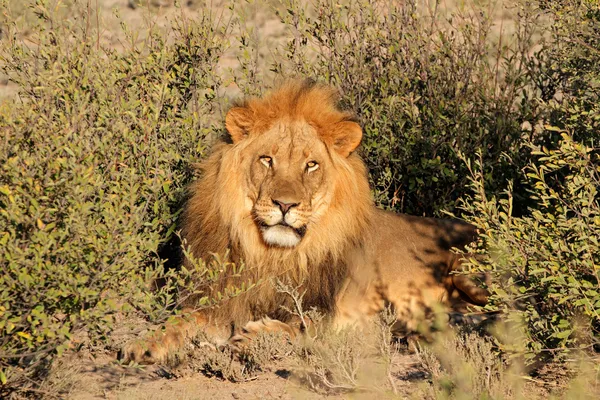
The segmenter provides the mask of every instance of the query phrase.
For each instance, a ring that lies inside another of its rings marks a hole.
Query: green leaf
[[[558,332],[554,335],[556,338],[563,339],[568,338],[573,332],[573,330],[564,330],[566,331]]]

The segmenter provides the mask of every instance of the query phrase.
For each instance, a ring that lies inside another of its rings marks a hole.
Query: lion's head
[[[362,130],[349,113],[337,109],[335,92],[329,87],[302,82],[292,82],[263,98],[253,98],[231,108],[226,116],[225,125],[231,140],[215,146],[212,154],[202,167],[204,176],[191,188],[192,192],[184,216],[183,234],[195,255],[203,257],[230,249],[234,259],[241,259],[262,277],[279,274],[313,285],[313,290],[328,293],[314,293],[333,299],[337,284],[326,285],[328,279],[339,281],[344,277],[342,259],[345,251],[358,244],[373,211],[365,165],[355,152],[362,138]]]
[[[251,214],[260,231],[264,243],[268,246],[293,248],[298,245],[314,226],[319,224],[323,216],[327,214],[336,194],[336,181],[345,180],[339,184],[349,185],[348,178],[339,170],[347,168],[347,159],[360,143],[362,135],[361,127],[351,119],[351,115],[336,110],[331,103],[333,93],[327,88],[295,84],[287,86],[265,99],[248,101],[245,105],[232,108],[226,116],[226,127],[237,151],[241,156],[238,167],[244,172],[245,178],[241,183],[245,195],[251,205]]]

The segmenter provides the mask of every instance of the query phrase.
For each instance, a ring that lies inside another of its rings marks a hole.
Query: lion
[[[315,308],[328,317],[333,326],[359,325],[389,305],[396,311],[398,331],[413,332],[437,303],[444,304],[450,309],[466,302],[477,305],[486,305],[488,292],[466,275],[452,273],[461,270],[461,258],[451,249],[462,248],[476,238],[476,228],[459,220],[423,218],[376,209],[371,196],[366,166],[357,153],[363,134],[353,114],[337,107],[336,91],[329,86],[302,81],[288,83],[263,98],[251,98],[231,108],[226,115],[225,124],[228,137],[213,147],[212,153],[201,166],[202,177],[190,186],[190,196],[183,213],[182,235],[194,257],[208,259],[214,254],[228,254],[231,261],[247,266],[241,274],[223,273],[227,275],[203,288],[206,294],[217,293],[242,282],[262,282],[241,295],[228,299],[218,307],[192,312],[170,324],[146,341],[134,343],[125,349],[125,358],[142,363],[151,363],[162,360],[201,327],[226,341],[249,337],[262,330],[287,332],[294,337],[303,329],[289,310],[291,298],[274,287],[268,280],[278,279],[299,286],[305,309]]]

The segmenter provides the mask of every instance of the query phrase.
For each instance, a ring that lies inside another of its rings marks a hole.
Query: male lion
[[[305,309],[315,307],[330,317],[335,325],[361,322],[391,303],[398,316],[398,326],[406,332],[412,332],[435,303],[449,304],[458,297],[478,305],[486,304],[487,293],[463,274],[450,274],[460,268],[460,259],[450,249],[470,243],[476,233],[471,225],[458,221],[413,217],[376,209],[371,198],[365,165],[355,151],[361,142],[362,131],[351,114],[337,109],[335,92],[331,88],[306,82],[292,82],[262,99],[254,98],[228,110],[225,123],[231,141],[216,145],[211,156],[204,162],[202,178],[193,184],[183,218],[182,234],[195,257],[208,258],[213,254],[229,254],[232,262],[245,262],[246,268],[240,277],[227,272],[219,282],[203,289],[209,295],[244,281],[262,282],[243,295],[229,299],[217,308],[195,312],[171,324],[144,343],[134,343],[125,348],[125,357],[140,362],[150,363],[162,359],[201,326],[225,337],[249,337],[258,330],[282,330],[293,334],[299,330],[298,324],[282,305],[292,309],[289,296],[278,292],[268,279],[275,278],[300,286]]]

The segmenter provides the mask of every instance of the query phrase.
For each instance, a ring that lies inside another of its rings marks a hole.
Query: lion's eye
[[[306,163],[307,168],[307,172],[312,172],[318,169],[319,165],[316,161],[310,161]]]
[[[272,158],[268,156],[262,156],[258,159],[260,159],[260,162],[268,168],[271,168],[272,164]]]

